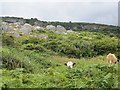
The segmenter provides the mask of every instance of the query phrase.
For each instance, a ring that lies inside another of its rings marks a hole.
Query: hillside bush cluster
[[[89,32],[82,32],[75,34],[77,33],[71,33],[66,35],[62,34],[58,35],[54,33],[48,32],[44,32],[44,34],[48,35],[47,39],[41,38],[39,38],[27,36],[18,37],[18,38],[8,34],[4,34],[3,37],[3,45],[5,45],[15,47],[19,47],[28,50],[37,50],[41,52],[48,50],[50,50],[54,52],[59,53],[61,55],[63,55],[74,58],[87,57],[92,57],[94,56],[107,54],[111,52],[111,53],[115,53],[118,57],[119,54],[117,53],[120,47],[118,43],[118,38],[116,37],[111,37],[103,35],[104,34]]]

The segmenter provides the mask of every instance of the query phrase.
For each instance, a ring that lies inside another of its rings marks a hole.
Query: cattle
[[[118,61],[117,57],[113,54],[109,53],[106,58],[107,62],[111,64],[114,64],[118,62]]]
[[[65,63],[66,66],[70,68],[74,68],[73,67],[76,63],[71,62],[73,61],[68,61],[70,62]]]

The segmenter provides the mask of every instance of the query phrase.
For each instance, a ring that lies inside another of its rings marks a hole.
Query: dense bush
[[[24,44],[23,47],[24,49],[29,50],[37,50],[41,52],[45,52],[46,50],[44,47],[39,44],[35,45],[37,44],[30,43],[28,44]]]
[[[3,46],[7,45],[8,46],[15,46],[15,37],[11,34],[3,34],[2,37],[2,42]]]
[[[111,53],[115,53],[115,55],[117,51],[118,52],[119,45],[118,43],[118,39],[116,37],[112,37],[106,36],[102,34],[98,33],[84,32],[80,32],[79,36],[78,34],[74,34],[73,32],[73,34],[63,35],[57,35],[53,34],[49,37],[47,41],[43,42],[44,47],[45,47],[59,53],[63,55],[63,54],[69,57],[74,57],[78,58],[83,57],[92,57],[98,55],[102,55],[107,54],[111,52]]]
[[[120,51],[118,51],[119,47],[118,40],[114,38],[106,37],[105,38],[101,38],[103,39],[97,41],[97,39],[94,43],[95,47],[94,46],[94,51],[97,52],[98,55],[102,55],[110,53],[110,52],[113,53],[118,54],[116,53]]]
[[[12,69],[19,68],[23,68],[27,71],[25,72],[31,72],[35,73],[40,71],[39,67],[40,68],[47,68],[51,66],[51,64],[49,60],[45,60],[47,59],[45,58],[50,56],[50,54],[54,55],[54,53],[51,53],[49,50],[48,53],[44,52],[39,53],[41,52],[37,51],[31,50],[25,50],[13,48],[6,48],[4,47],[2,51],[2,61],[3,65],[2,63],[3,68],[6,68],[11,70]]]

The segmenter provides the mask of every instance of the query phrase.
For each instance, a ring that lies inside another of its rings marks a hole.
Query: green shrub
[[[3,34],[2,37],[3,35],[2,39],[2,43],[4,47],[5,45],[8,46],[15,46],[15,37],[11,34]]]
[[[25,44],[23,45],[23,49],[30,50],[37,50],[41,52],[45,52],[46,50],[42,45],[38,44],[37,45],[32,43],[28,43],[30,44]]]

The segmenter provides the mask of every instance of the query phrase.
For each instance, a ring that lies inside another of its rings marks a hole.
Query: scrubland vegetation
[[[2,88],[118,88],[119,81],[118,80],[119,76],[118,63],[116,64],[108,64],[105,59],[107,54],[110,53],[114,53],[118,58],[120,57],[118,52],[119,52],[120,45],[118,43],[119,38],[114,32],[111,36],[111,34],[102,33],[98,32],[80,31],[75,32],[77,31],[70,32],[66,34],[65,32],[62,32],[58,34],[53,31],[42,28],[43,29],[37,31],[33,29],[31,34],[22,34],[21,36],[17,37],[11,33],[2,33],[2,67],[0,70],[1,73],[2,71]],[[68,61],[72,61],[76,63],[75,67],[71,69],[66,67],[64,63]],[[42,34],[42,35],[44,37],[38,36]],[[9,31],[10,32],[13,30]]]

